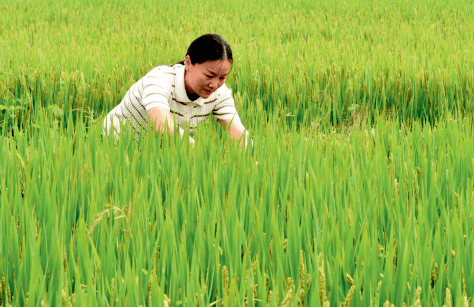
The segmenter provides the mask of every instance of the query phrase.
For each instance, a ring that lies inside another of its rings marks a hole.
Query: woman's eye
[[[213,77],[209,75],[206,75],[206,77],[210,79],[211,78]]]

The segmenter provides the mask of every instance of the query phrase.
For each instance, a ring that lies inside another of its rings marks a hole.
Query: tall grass
[[[65,3],[48,1],[35,2],[23,0],[12,4],[2,4],[0,69],[0,105],[26,109],[17,111],[21,117],[32,118],[33,106],[57,106],[66,111],[88,108],[100,113],[110,110],[123,96],[130,85],[156,65],[174,63],[183,59],[190,41],[203,33],[218,32],[228,39],[235,52],[235,65],[227,83],[240,97],[239,105],[250,114],[260,114],[260,106],[266,113],[291,114],[293,118],[287,124],[299,123],[305,126],[315,121],[327,126],[341,124],[349,117],[351,108],[358,108],[374,118],[380,113],[395,114],[405,121],[426,120],[433,124],[447,112],[472,113],[473,89],[472,57],[473,41],[473,4],[469,1],[445,1],[441,3],[425,0],[408,3],[404,1],[391,1],[336,3],[305,1],[295,4],[278,1],[227,4],[211,0],[201,7],[178,2],[167,4],[151,1],[132,3],[117,0],[100,2],[71,0]],[[253,124],[257,116],[248,116],[247,120]]]
[[[184,3],[69,0],[65,2],[23,0],[0,5],[0,192],[0,305],[159,306],[165,301],[172,306],[336,306],[376,306],[461,305],[472,298],[473,255],[474,148],[472,108],[473,96],[473,4],[468,1],[381,1],[328,3],[324,1],[208,2],[202,6]],[[131,84],[156,65],[180,62],[194,37],[213,31],[225,36],[233,48],[235,63],[226,84],[233,89],[238,111],[255,144],[245,151],[211,120],[194,131],[195,148],[175,136],[161,136],[149,131],[136,140],[133,134],[123,134],[119,140],[102,136],[102,116],[118,103]]]
[[[270,124],[253,133],[255,147],[244,152],[212,123],[206,124],[195,134],[196,144],[194,149],[177,137],[162,137],[151,132],[137,142],[126,135],[118,141],[102,137],[100,124],[88,129],[81,125],[60,129],[51,116],[44,114],[35,119],[46,129],[15,130],[15,137],[3,136],[1,144],[1,268],[5,275],[3,302],[7,302],[7,293],[11,293],[13,305],[45,301],[49,305],[60,305],[63,299],[79,305],[122,305],[157,305],[168,296],[173,304],[209,305],[218,301],[226,305],[281,305],[285,301],[294,306],[299,300],[316,307],[323,296],[318,281],[324,272],[326,298],[332,305],[344,301],[349,290],[354,285],[352,306],[380,305],[387,300],[399,307],[403,302],[413,306],[417,288],[422,287],[420,299],[423,305],[442,306],[448,287],[454,300],[459,302],[473,295],[468,285],[472,282],[472,216],[474,156],[471,119],[446,120],[433,127],[416,123],[409,129],[397,122],[380,120],[365,128],[348,130],[344,134],[325,131],[308,139],[304,133],[281,126],[269,128]],[[350,275],[353,285],[346,282],[345,274]]]

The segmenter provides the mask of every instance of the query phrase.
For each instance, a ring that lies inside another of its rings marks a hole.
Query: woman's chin
[[[210,98],[209,97],[212,93],[212,92],[204,90],[200,93],[200,95],[199,96],[204,99]]]

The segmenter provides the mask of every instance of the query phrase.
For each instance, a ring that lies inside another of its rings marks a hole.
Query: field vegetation
[[[0,306],[367,306],[470,306],[474,291],[474,220],[474,56],[474,4],[469,0],[363,1],[208,1],[202,4],[174,1],[20,0],[0,3],[0,287]],[[219,33],[229,41],[234,53],[234,65],[226,83],[233,90],[238,112],[255,143],[244,152],[212,119],[194,130],[195,147],[175,136],[144,133],[137,141],[132,133],[125,133],[117,140],[102,135],[102,119],[122,98],[130,86],[153,67],[182,61],[190,42],[203,33]]]

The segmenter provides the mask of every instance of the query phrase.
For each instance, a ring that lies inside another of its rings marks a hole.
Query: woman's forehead
[[[204,71],[207,71],[213,74],[218,75],[223,75],[227,74],[230,69],[231,65],[231,64],[230,60],[226,59],[221,60],[207,61],[206,62],[198,64],[200,69]]]

